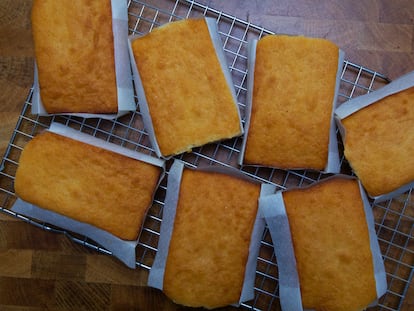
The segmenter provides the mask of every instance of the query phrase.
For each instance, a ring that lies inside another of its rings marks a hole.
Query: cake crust
[[[376,285],[368,229],[358,183],[356,179],[333,177],[307,188],[289,190],[283,193],[283,197],[291,231],[304,309],[323,310],[361,310],[376,299]]]
[[[138,237],[145,214],[151,203],[162,169],[153,165],[47,131],[34,137],[25,147],[21,155],[15,181],[15,189],[17,196],[26,201],[40,207],[74,219],[83,222],[93,225],[125,240],[134,240]]]
[[[118,109],[114,54],[114,45],[112,25],[111,1],[65,0],[60,1],[48,0],[34,0],[32,8],[32,30],[40,90],[40,94],[43,105],[48,113],[117,113]]]
[[[195,307],[216,308],[239,302],[244,279],[245,270],[249,249],[251,234],[256,216],[261,185],[219,173],[206,172],[184,169],[182,179],[172,236],[170,243],[164,277],[163,290],[172,300],[183,305]]]
[[[150,33],[144,36],[133,40],[131,44],[134,57],[143,86],[157,142],[163,156],[168,156],[188,151],[195,147],[208,143],[238,136],[242,132],[238,110],[229,85],[226,80],[211,39],[209,30],[205,19],[187,19],[180,21],[172,22],[155,29]]]
[[[268,35],[258,41],[256,51],[252,104],[244,158],[245,163],[255,165],[262,165],[286,169],[308,169],[323,170],[327,164],[328,159],[329,139],[338,66],[339,50],[337,46],[327,40],[300,36]]]
[[[369,195],[374,197],[391,192],[406,184],[414,181],[414,111],[413,107],[414,93],[414,86],[398,93],[386,97],[360,110],[341,120],[343,126],[345,130],[344,153],[352,168],[366,189]]]

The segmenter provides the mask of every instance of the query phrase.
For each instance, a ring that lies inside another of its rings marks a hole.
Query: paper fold
[[[272,238],[273,243],[277,260],[279,276],[279,293],[281,306],[283,311],[302,311],[302,303],[299,278],[296,267],[296,260],[293,247],[293,242],[291,236],[289,223],[283,201],[282,191],[280,191],[275,194],[266,196],[259,200],[259,209],[262,216],[265,220]]]
[[[91,118],[114,119],[126,114],[131,111],[136,111],[136,106],[134,96],[134,91],[132,81],[132,75],[128,49],[128,13],[127,1],[123,0],[122,1],[112,0],[111,2],[112,18],[112,26],[114,42],[114,54],[117,92],[118,112],[114,114],[73,113],[65,113],[49,114],[44,107],[41,98],[41,92],[38,77],[38,72],[36,60],[34,66],[34,77],[32,103],[32,114],[43,116],[62,115],[66,115],[77,116],[85,118]]]
[[[330,121],[329,138],[328,151],[327,149],[328,159],[323,172],[326,173],[340,173],[340,158],[338,148],[338,144],[336,132],[336,127],[334,113],[337,104],[341,75],[344,59],[344,52],[339,49],[338,54],[338,63],[336,75],[336,81],[333,100],[332,103],[332,109]],[[245,118],[245,131],[242,143],[242,145],[238,160],[238,165],[244,165],[244,157],[248,135],[250,124],[250,118],[252,109],[253,99],[254,78],[256,55],[256,50],[258,39],[249,41],[248,49],[247,78],[247,94]],[[307,169],[306,166],[302,168],[299,167],[295,168],[291,168],[292,170]],[[249,165],[256,167],[264,165]],[[293,143],[299,143],[298,141]]]
[[[301,296],[300,283],[296,266],[296,260],[290,228],[283,198],[283,193],[289,190],[282,190],[270,195],[262,197],[259,202],[259,209],[267,224],[275,250],[278,265],[279,277],[279,290],[281,306],[283,311],[303,311]],[[384,264],[376,233],[373,213],[366,194],[360,182],[358,181],[362,201],[368,230],[370,246],[374,269],[373,271],[376,285],[377,298],[383,296],[387,290],[387,284]],[[356,178],[345,175],[336,175],[323,180],[338,177],[357,180]],[[373,306],[377,303],[377,299],[369,305]],[[320,182],[316,183],[306,187],[311,187]]]
[[[136,268],[136,258],[135,249],[139,239],[139,235],[136,241],[123,240],[108,232],[89,224],[72,219],[68,217],[49,210],[43,209],[25,201],[18,199],[10,209],[19,214],[24,215],[30,218],[36,219],[75,233],[80,234],[91,239],[110,252],[117,258],[130,268]],[[158,184],[160,183],[163,177],[165,169],[165,161],[148,155],[139,153],[105,141],[75,130],[58,123],[52,123],[48,131],[67,137],[114,152],[121,154],[128,157],[154,165],[163,169],[163,172],[160,177]]]
[[[157,156],[167,159],[171,159],[174,155],[166,156],[162,155],[155,133],[152,120],[141,77],[139,71],[139,64],[136,63],[131,44],[134,40],[141,36],[133,35],[129,37],[128,46],[132,67],[133,77],[135,89],[138,99],[138,103],[142,116],[145,128],[149,135],[148,136],[151,144]],[[213,18],[204,17],[209,31],[211,40],[213,45],[220,65],[226,81],[233,97],[233,101],[236,106],[239,118],[241,135],[243,134],[243,128],[239,108],[237,103],[237,99],[230,71],[228,67],[221,40],[218,32],[216,20]]]
[[[345,142],[346,138],[346,130],[342,123],[342,120],[356,112],[372,104],[373,104],[386,97],[397,93],[414,86],[414,71],[413,71],[395,80],[379,89],[367,94],[352,99],[340,105],[335,111],[334,117],[343,141]],[[414,181],[401,186],[393,191],[376,196],[370,196],[374,201],[376,203],[382,202],[393,198],[414,188]]]
[[[163,286],[164,272],[168,256],[168,251],[173,229],[176,210],[180,188],[182,174],[185,167],[185,164],[179,160],[175,160],[168,175],[168,183],[165,204],[163,211],[163,219],[161,225],[160,236],[157,253],[153,264],[151,268],[147,285],[162,290]],[[254,298],[254,285],[256,274],[257,259],[259,254],[260,244],[265,227],[265,223],[258,210],[251,236],[251,240],[249,248],[249,255],[247,260],[243,285],[240,298],[238,304],[250,300]],[[240,178],[252,180],[235,169],[209,167],[201,170],[213,172],[224,173]],[[275,186],[271,185],[262,185],[260,195],[266,195],[274,192]]]

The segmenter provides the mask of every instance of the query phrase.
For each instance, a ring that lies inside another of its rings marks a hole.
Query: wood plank
[[[41,229],[27,223],[21,221],[19,222],[14,221],[10,222],[6,221],[0,221],[0,250],[11,249],[21,249],[44,250],[60,250],[60,239],[65,237],[61,235],[55,234]]]
[[[402,305],[401,310],[402,311],[410,311],[414,310],[414,284],[412,281],[405,295],[406,298],[405,299]]]
[[[13,249],[8,248],[8,249],[0,251],[0,276],[3,277],[29,278],[32,277],[32,259],[33,251],[28,249],[19,250]]]
[[[11,277],[0,277],[0,306],[6,305],[6,306],[29,307],[34,307],[46,309],[49,308],[54,307],[55,303],[53,295],[55,287],[54,281]]]
[[[159,310],[168,311],[189,310],[187,311],[196,310],[203,310],[200,308],[191,308],[185,307],[175,304],[170,300],[159,290],[147,287],[132,286],[114,285],[112,289],[111,304],[111,311],[138,310]],[[237,310],[238,308],[229,306],[229,307],[220,308],[219,311],[230,311]]]
[[[413,25],[414,21],[414,8],[412,0],[395,0],[391,1],[383,0],[378,0],[379,16],[379,21],[383,23],[389,23],[393,24],[398,23],[402,23],[410,25]]]
[[[148,271],[144,269],[129,269],[118,260],[75,243],[63,235],[46,231],[6,215],[0,213],[0,311],[76,310],[191,310],[177,305],[164,296],[161,291],[146,287]],[[346,59],[382,73],[393,79],[414,69],[414,7],[411,0],[368,0],[362,1],[340,0],[320,0],[316,1],[300,0],[269,0],[251,1],[229,0],[199,0],[211,7],[265,27],[275,32],[324,37],[337,43],[346,53]],[[34,53],[30,19],[32,0],[1,0],[0,8],[0,154],[3,155],[33,80],[33,69]],[[412,233],[411,227],[414,210],[411,205],[403,211],[398,204],[391,207],[393,212],[385,216],[383,208],[378,210],[376,216],[380,219],[384,218],[384,225],[379,234],[391,243],[381,243],[381,248],[387,256],[386,265],[397,276],[391,288],[398,292],[405,288],[409,279],[414,258],[414,242],[406,237]],[[400,310],[407,311],[414,308],[414,288],[412,280]],[[397,294],[385,303],[395,308],[401,302]],[[155,6],[162,2],[164,7],[170,10],[175,2],[154,1]],[[0,187],[6,182],[8,188],[12,186],[12,180],[0,181]],[[17,161],[20,153],[15,149],[11,157]],[[22,147],[27,139],[20,137],[17,144]],[[11,173],[15,170],[15,166],[7,168]],[[237,308],[228,307],[220,310],[234,310]],[[240,42],[231,43],[238,49]],[[402,213],[400,222],[396,217]],[[273,309],[280,308],[276,302]],[[268,284],[269,289],[276,284]]]
[[[148,273],[143,269],[138,268],[134,270],[123,265],[115,258],[105,255],[91,254],[93,255],[87,256],[87,265],[85,273],[85,280],[88,282],[92,282],[116,284],[139,286],[145,286],[147,283]]]
[[[107,284],[90,283],[71,281],[63,281],[57,280],[55,283],[55,287],[54,296],[56,305],[53,309],[58,310],[77,310],[81,311],[100,310],[109,310],[110,306],[111,289],[111,285]]]
[[[32,277],[38,279],[60,279],[76,281],[80,281],[85,279],[86,267],[86,255],[62,253],[58,251],[51,251],[44,250],[40,251],[33,251],[31,266]]]
[[[286,0],[281,0],[277,1],[271,0],[249,1],[230,0],[224,1],[211,1],[203,0],[199,2],[230,14],[235,15],[241,18],[248,17],[254,14],[264,16],[279,16],[296,17],[306,19],[333,20],[362,21],[378,21],[379,15],[379,8],[377,4],[377,0],[353,1],[346,1],[336,0],[330,1],[328,5],[326,1],[316,1],[298,0],[294,1]]]

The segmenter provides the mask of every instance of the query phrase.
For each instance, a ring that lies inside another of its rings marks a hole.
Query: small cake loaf
[[[182,178],[173,230],[168,252],[163,284],[163,290],[168,297],[177,303],[187,306],[213,308],[220,307],[239,302],[243,286],[252,232],[258,208],[258,200],[260,193],[260,185],[228,175],[212,172],[206,172],[184,169]]]
[[[303,308],[314,310],[363,310],[377,298],[376,285],[368,228],[359,186],[356,179],[333,177],[306,188],[288,190],[283,193],[283,199],[290,226],[302,298]]]
[[[159,167],[63,136],[51,132],[45,131],[32,139],[25,147],[20,158],[15,181],[15,190],[18,197],[37,206],[94,226],[107,231],[123,240],[134,240],[138,237],[146,211],[151,206],[152,200],[162,169]]]
[[[34,0],[32,10],[32,29],[41,99],[47,113],[117,113],[118,108],[114,53],[114,43],[112,25],[111,1],[67,0],[58,1],[50,0]]]
[[[414,181],[414,86],[402,91],[386,97],[355,112],[341,120],[344,131],[344,155],[370,196],[374,197],[391,192],[406,184]]]
[[[332,121],[339,56],[339,50],[337,46],[327,40],[300,36],[268,35],[259,40],[256,47],[256,55],[253,73],[254,77],[250,119],[244,157],[244,163],[254,165],[261,165],[287,169],[308,169],[323,170],[327,164],[330,130]]]
[[[132,40],[131,44],[134,57],[142,83],[155,136],[162,155],[167,156],[189,151],[194,147],[200,146],[212,142],[230,138],[241,135],[242,131],[237,104],[231,90],[233,86],[228,84],[216,51],[205,19],[189,19],[180,21],[172,22],[155,29],[149,34]]]

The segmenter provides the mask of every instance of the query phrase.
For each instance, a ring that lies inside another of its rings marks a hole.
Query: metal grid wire
[[[127,148],[149,154],[155,155],[143,126],[141,114],[137,111],[115,120],[89,119],[66,116],[40,117],[30,114],[32,95],[30,91],[0,166],[0,210],[46,230],[64,233],[75,242],[105,253],[109,252],[87,238],[14,213],[9,210],[15,200],[13,183],[20,153],[27,142],[36,134],[49,127],[51,122],[59,122],[80,131]],[[216,18],[228,64],[232,75],[241,113],[243,118],[246,99],[247,49],[247,41],[273,32],[201,4],[189,0],[143,1],[130,0],[129,5],[129,34],[144,34],[165,23],[179,19],[203,16]],[[387,272],[388,291],[380,300],[378,310],[399,310],[412,279],[414,268],[413,232],[414,217],[413,194],[411,190],[393,199],[379,204],[372,204],[375,218],[377,233]],[[279,310],[277,264],[270,236],[266,229],[263,237],[257,267],[254,300],[242,305],[245,309],[260,310]],[[137,266],[146,269],[150,269],[156,252],[166,189],[165,180],[157,192],[144,224],[137,249]],[[383,75],[358,65],[344,61],[338,103],[342,103],[352,98],[374,90],[390,82]],[[241,138],[230,140],[197,148],[191,152],[176,157],[193,167],[201,165],[216,165],[237,167],[237,160],[241,145]],[[308,185],[324,177],[323,174],[312,171],[288,171],[266,168],[241,167],[240,171],[260,181],[273,183],[280,189],[296,186]],[[346,161],[342,156],[342,173],[353,174]]]

